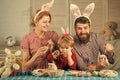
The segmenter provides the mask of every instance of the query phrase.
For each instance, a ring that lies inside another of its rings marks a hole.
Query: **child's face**
[[[66,47],[64,48],[62,47],[58,48],[60,49],[60,54],[66,54],[73,49],[69,46],[70,47]]]

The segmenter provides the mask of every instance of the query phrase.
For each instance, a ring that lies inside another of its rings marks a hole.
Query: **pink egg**
[[[82,77],[83,76],[83,72],[81,71],[79,71],[78,74],[79,77]]]

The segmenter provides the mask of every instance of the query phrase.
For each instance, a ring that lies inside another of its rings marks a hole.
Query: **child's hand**
[[[52,53],[52,54],[55,60],[57,57],[57,56],[61,55],[60,54],[59,50],[57,50]]]
[[[67,56],[70,56],[71,58],[72,54],[72,49],[74,48],[68,47],[67,52]]]
[[[71,66],[75,63],[74,62],[72,58],[72,49],[74,48],[68,47],[68,49],[66,51],[67,53],[68,65]]]

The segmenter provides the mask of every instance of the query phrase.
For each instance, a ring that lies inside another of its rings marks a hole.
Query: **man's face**
[[[80,40],[84,42],[88,40],[89,38],[90,28],[89,24],[85,24],[77,23],[75,27],[75,31],[77,36],[78,36]]]

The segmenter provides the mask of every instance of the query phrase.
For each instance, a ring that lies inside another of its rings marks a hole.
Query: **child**
[[[58,42],[58,48],[60,49],[50,54],[48,54],[47,59],[49,62],[53,62],[54,61],[57,66],[58,69],[64,69],[65,70],[70,69],[74,69],[75,71],[76,67],[76,56],[74,52],[73,53],[74,39],[70,36],[69,31],[66,31],[62,28],[61,27],[63,34],[59,39]]]

